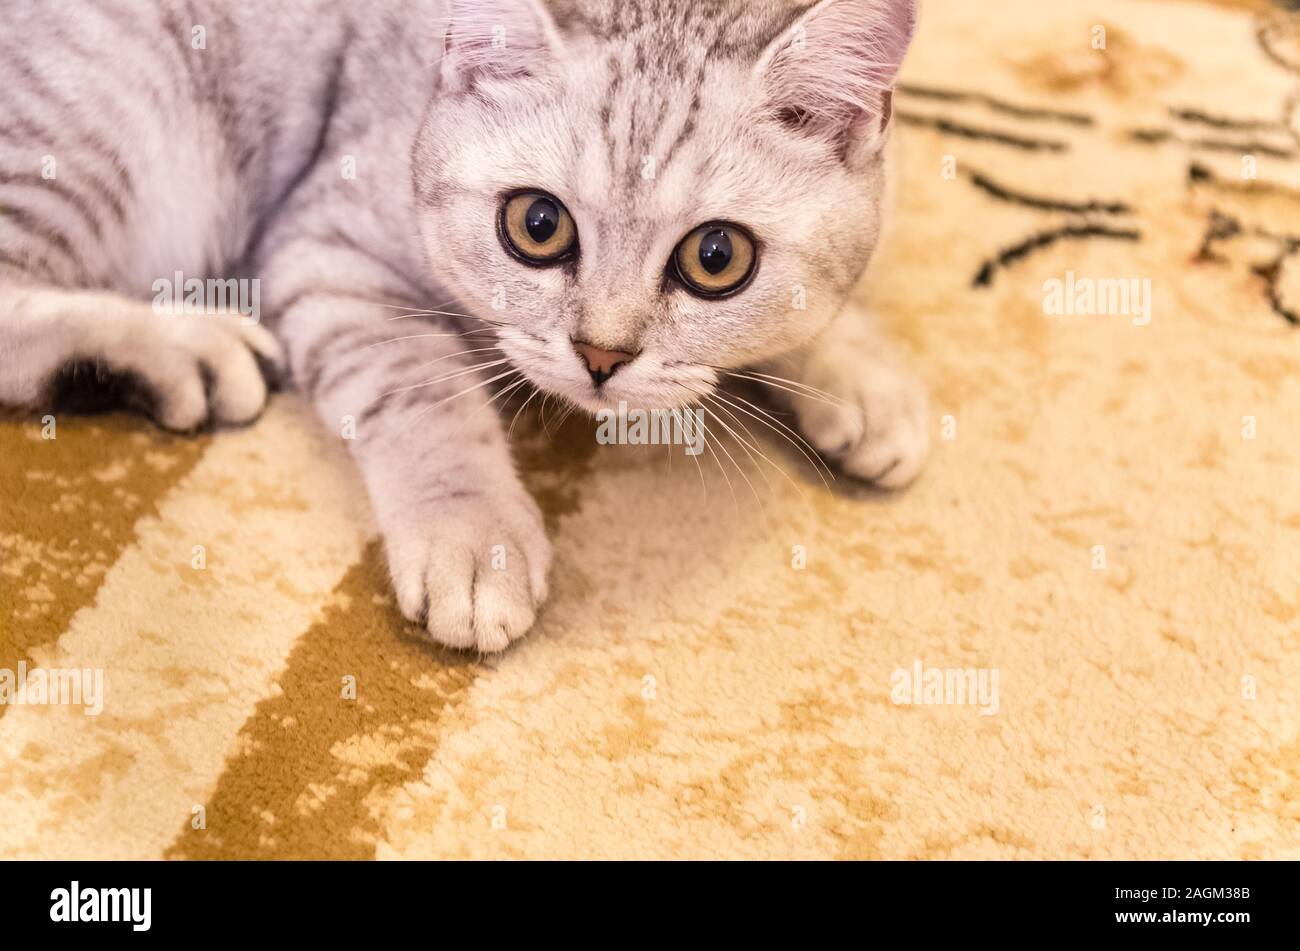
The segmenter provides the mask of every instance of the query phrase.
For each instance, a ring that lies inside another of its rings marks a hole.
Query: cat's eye
[[[757,256],[755,243],[745,230],[736,225],[716,222],[703,225],[692,231],[677,247],[674,253],[674,264],[677,275],[686,287],[700,296],[711,297],[725,296],[743,288],[753,274]]]
[[[524,191],[508,196],[502,206],[500,218],[500,232],[508,250],[526,263],[541,266],[557,263],[570,257],[577,247],[577,230],[571,215],[560,201],[547,193],[536,191]]]

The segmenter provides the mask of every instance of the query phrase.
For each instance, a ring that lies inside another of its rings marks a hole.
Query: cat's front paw
[[[900,367],[883,362],[824,372],[808,382],[831,395],[827,401],[804,396],[794,400],[800,428],[811,445],[848,474],[886,489],[899,489],[911,483],[921,472],[929,450],[928,400],[921,382]]]
[[[164,429],[188,433],[211,423],[242,425],[253,422],[264,411],[270,391],[278,387],[285,373],[285,356],[276,338],[261,326],[226,317],[156,315],[141,307],[117,319],[106,319],[78,345],[93,358],[73,360],[54,372],[46,386],[50,404],[83,410],[118,405],[145,413]]]
[[[525,492],[469,488],[453,492],[389,529],[384,535],[391,575],[402,614],[422,626],[435,641],[452,647],[490,652],[500,652],[530,629],[547,594],[547,580],[552,554],[537,505]]]

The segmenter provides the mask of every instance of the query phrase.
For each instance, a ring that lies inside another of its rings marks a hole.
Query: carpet
[[[185,441],[123,416],[0,421],[0,671],[102,671],[102,711],[82,705],[0,705],[0,856],[62,858],[1300,858],[1300,15],[1266,2],[1070,2],[929,0],[895,103],[901,184],[893,238],[877,267],[873,302],[932,390],[934,454],[918,484],[893,497],[821,481],[774,441],[763,443],[791,478],[736,451],[736,461],[596,444],[591,423],[535,416],[520,425],[519,456],[557,547],[551,599],[534,632],[504,656],[480,658],[430,647],[396,612],[365,498],[340,440],[319,429],[297,396],[280,396],[257,426]]]

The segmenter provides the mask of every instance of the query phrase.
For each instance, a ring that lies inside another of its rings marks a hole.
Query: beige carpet
[[[105,672],[102,714],[66,706],[0,706],[0,855],[10,857],[1150,857],[1300,857],[1300,252],[1300,18],[1262,3],[1080,2],[929,0],[898,104],[903,184],[896,239],[882,262],[878,304],[932,387],[935,454],[919,484],[898,498],[826,489],[791,463],[800,490],[773,473],[749,486],[706,461],[706,484],[686,457],[598,447],[586,423],[529,432],[521,452],[558,546],[552,599],[535,633],[503,657],[481,661],[430,648],[399,622],[362,495],[342,449],[285,396],[256,428],[183,442],[128,418],[60,419],[52,441],[35,420],[0,423],[0,668],[93,668]],[[1044,283],[1080,279],[1150,279],[1151,315],[1047,315]],[[980,704],[894,703],[914,667],[970,669],[998,692]]]

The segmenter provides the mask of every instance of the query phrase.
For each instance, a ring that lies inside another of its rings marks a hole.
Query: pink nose
[[[636,355],[626,352],[603,349],[587,343],[574,341],[575,349],[584,362],[589,373],[598,387],[606,380],[621,366],[632,361]]]

